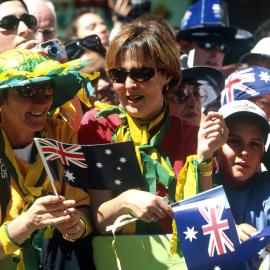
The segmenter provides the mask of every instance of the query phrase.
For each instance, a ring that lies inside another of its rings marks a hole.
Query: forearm
[[[122,198],[123,196],[121,193],[120,195],[112,199],[110,198],[109,200],[101,202],[94,199],[96,197],[90,197],[93,199],[92,203],[91,208],[93,215],[94,222],[97,229],[101,234],[105,234],[106,232],[106,226],[113,224],[118,216],[125,214],[129,211],[123,207],[124,203]]]
[[[29,226],[25,218],[25,217],[24,213],[18,217],[10,222],[6,224],[2,224],[1,229],[1,233],[0,254],[0,259],[3,259],[6,255],[10,255],[11,254],[20,248],[20,247],[28,238],[34,231],[35,229]]]

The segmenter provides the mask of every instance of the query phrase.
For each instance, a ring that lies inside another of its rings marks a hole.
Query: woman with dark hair
[[[23,0],[2,0],[0,3],[0,37],[1,41],[0,48],[0,53],[10,49],[19,48],[23,48],[28,49],[34,47],[37,42],[33,39],[35,31],[37,24],[37,20],[33,15],[29,15],[27,8]]]
[[[179,173],[189,155],[196,153],[197,138],[198,128],[175,117],[170,116],[165,97],[179,85],[181,77],[181,72],[178,49],[171,35],[160,24],[152,24],[144,25],[140,23],[127,24],[110,44],[106,56],[105,67],[112,82],[114,90],[120,101],[120,106],[110,106],[103,110],[101,105],[98,113],[92,110],[86,113],[81,123],[78,135],[79,143],[84,144],[92,144],[118,142],[133,140],[138,160],[145,179],[145,190],[127,190],[119,195],[111,191],[89,191],[93,199],[92,209],[96,225],[100,232],[104,233],[106,226],[112,224],[117,217],[123,214],[130,213],[140,219],[134,225],[123,228],[122,232],[133,232],[145,234],[154,233],[170,233],[172,229],[172,211],[169,204],[175,201],[176,182],[181,182],[179,193],[181,198],[186,196],[186,189],[195,195],[196,191],[196,183],[179,180]],[[207,118],[213,120],[204,126],[206,135],[208,129],[216,131],[215,136],[220,143],[224,142],[226,131],[224,124],[218,113],[214,113]],[[199,155],[198,160],[201,161],[208,158],[208,146]],[[211,187],[211,184],[205,179],[198,184],[202,190]],[[207,145],[213,138],[208,138],[204,141]]]

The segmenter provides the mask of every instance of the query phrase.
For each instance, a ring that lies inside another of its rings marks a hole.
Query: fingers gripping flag
[[[34,139],[46,170],[48,174],[54,181],[63,179],[67,181],[72,185],[82,188],[91,189],[125,190],[129,188],[136,188],[144,186],[144,179],[141,173],[135,152],[133,142],[118,143],[94,145],[83,145],[65,144],[54,140],[42,138],[36,138]],[[59,174],[59,170],[63,174]]]
[[[178,235],[182,251],[183,251],[187,265],[190,270],[218,270],[237,269],[242,266],[244,261],[257,257],[261,257],[264,248],[270,241],[270,226],[242,243],[240,243],[237,232],[235,223],[224,191],[222,187],[217,187],[188,199],[174,204],[172,206],[177,227]]]

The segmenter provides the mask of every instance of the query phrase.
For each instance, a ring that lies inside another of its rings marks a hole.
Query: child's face
[[[229,187],[234,188],[244,188],[249,182],[250,177],[255,174],[259,167],[264,153],[264,148],[263,135],[262,130],[259,125],[254,122],[246,121],[242,120],[240,121],[236,121],[229,126],[229,136],[226,144],[221,148],[220,153],[220,160],[219,164],[224,184]]]

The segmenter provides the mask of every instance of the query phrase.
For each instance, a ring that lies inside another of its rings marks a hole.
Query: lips
[[[130,103],[136,103],[141,101],[144,97],[139,95],[135,95],[133,96],[128,96],[126,97],[127,99]]]

